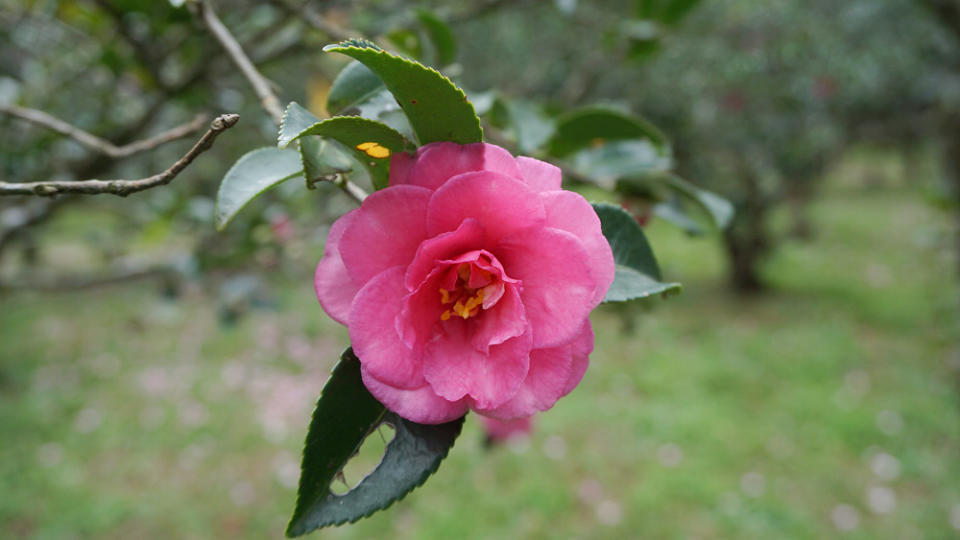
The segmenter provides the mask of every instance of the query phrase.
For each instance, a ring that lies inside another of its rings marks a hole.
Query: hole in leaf
[[[348,460],[346,464],[331,484],[330,491],[336,495],[344,495],[359,484],[363,478],[373,472],[380,462],[385,452],[387,444],[394,438],[396,431],[393,425],[386,423],[382,423],[367,436],[356,454]]]

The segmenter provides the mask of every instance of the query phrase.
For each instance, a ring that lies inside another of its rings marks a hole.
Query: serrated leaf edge
[[[317,530],[330,526],[339,526],[345,524],[353,524],[360,520],[368,517],[380,511],[387,510],[397,502],[402,500],[410,493],[424,484],[429,477],[436,473],[442,463],[449,454],[450,450],[454,447],[459,436],[462,432],[465,416],[459,419],[460,423],[459,428],[454,438],[454,442],[450,446],[446,447],[446,451],[441,454],[434,467],[426,471],[419,480],[401,495],[391,500],[384,506],[372,510],[364,514],[359,515],[351,519],[344,519],[330,523],[321,527],[317,527],[299,534],[293,536],[289,535],[289,525],[288,528],[288,537],[295,537],[302,536]],[[346,495],[336,495],[331,492],[324,501],[345,496]],[[372,429],[370,433],[380,427],[383,423],[387,423],[385,419],[381,419],[381,421]],[[381,461],[385,457],[390,445],[393,441],[392,439],[385,449],[384,453],[381,457]],[[371,474],[381,467],[379,463],[370,474]],[[395,414],[388,410],[384,416]],[[354,488],[355,488],[363,482],[362,478]],[[399,420],[402,417],[396,416]],[[365,442],[366,438],[361,443]]]
[[[405,57],[392,54],[389,52],[380,48],[371,42],[364,40],[349,40],[340,43],[327,45],[321,49],[325,52],[337,52],[345,54],[345,50],[354,50],[367,52],[372,51],[376,54],[387,56],[394,58],[411,65],[416,68],[420,68],[432,73],[453,87],[457,93],[470,108],[476,121],[476,126],[480,135],[480,143],[483,139],[483,129],[480,121],[472,102],[470,102],[464,91],[447,77],[436,69]],[[369,46],[358,46],[350,43],[357,41],[364,41]]]

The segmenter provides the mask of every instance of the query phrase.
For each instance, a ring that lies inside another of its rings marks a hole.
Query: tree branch
[[[208,29],[221,44],[228,54],[244,75],[260,99],[263,107],[271,117],[278,128],[282,125],[283,114],[278,99],[271,89],[270,84],[258,71],[237,41],[219,19],[210,7],[208,2],[198,0],[195,6]],[[334,183],[358,202],[362,202],[367,195],[365,191],[339,174],[338,179]]]
[[[354,38],[360,38],[365,37],[358,33],[350,34],[345,30],[331,23],[319,13],[313,10],[309,4],[305,3],[298,7],[294,5],[288,0],[270,0],[270,3],[285,11],[290,15],[300,18],[306,22],[315,29],[337,41],[342,41]]]
[[[218,17],[207,1],[197,1],[195,5],[205,26],[221,45],[251,85],[260,100],[263,107],[279,127],[282,120],[282,108],[277,97],[273,92],[270,84],[256,68],[237,41]]]
[[[161,145],[193,133],[201,129],[205,121],[204,115],[197,115],[191,122],[178,126],[147,139],[120,146],[80,129],[45,112],[39,110],[15,106],[0,104],[0,111],[7,114],[38,125],[72,138],[87,147],[115,159],[127,157],[145,151],[153,149]]]
[[[158,174],[146,178],[133,180],[100,180],[96,179],[80,181],[50,181],[19,183],[0,182],[0,196],[11,195],[29,195],[50,196],[67,193],[92,195],[106,193],[123,196],[169,183],[198,156],[211,147],[217,136],[237,123],[239,116],[235,114],[225,114],[214,119],[208,130],[183,157],[166,170]]]

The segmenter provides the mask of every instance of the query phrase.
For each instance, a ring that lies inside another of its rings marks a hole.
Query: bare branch
[[[321,14],[313,10],[309,4],[305,3],[298,7],[294,5],[288,0],[270,0],[270,3],[285,11],[289,14],[302,19],[315,29],[335,40],[342,41],[354,38],[362,38],[363,36],[358,33],[351,34],[338,26],[330,22]]]
[[[273,92],[270,84],[256,68],[237,41],[218,17],[208,2],[198,0],[195,5],[204,24],[221,45],[252,86],[262,105],[277,125],[279,126],[282,120],[282,108],[277,97]]]
[[[23,120],[39,125],[72,138],[91,149],[115,159],[127,157],[145,151],[153,149],[161,145],[193,133],[201,129],[205,121],[205,115],[197,115],[191,122],[178,126],[147,139],[120,146],[82,130],[47,113],[39,110],[15,106],[0,104],[0,111]]]
[[[277,97],[272,91],[269,83],[258,71],[237,41],[214,13],[208,2],[198,0],[195,6],[208,29],[217,39],[237,66],[241,70],[260,99],[263,107],[272,118],[278,127],[282,124],[283,113]],[[351,197],[361,203],[367,195],[365,191],[339,174],[334,184],[341,188]]]
[[[14,183],[0,181],[0,196],[11,195],[31,195],[50,196],[67,193],[92,195],[106,193],[123,196],[169,183],[198,156],[210,148],[217,136],[237,123],[239,116],[235,114],[225,114],[214,119],[208,130],[183,157],[166,170],[158,174],[146,178],[133,180],[111,180],[53,181]]]
[[[28,276],[0,283],[0,291],[29,290],[36,290],[48,292],[60,292],[99,287],[144,279],[159,278],[171,280],[177,277],[176,269],[172,265],[134,266],[118,266],[106,272],[88,275],[61,275],[42,273]]]

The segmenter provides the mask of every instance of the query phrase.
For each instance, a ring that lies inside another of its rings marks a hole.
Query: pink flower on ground
[[[487,440],[491,443],[497,443],[504,442],[511,439],[528,435],[532,432],[533,416],[522,417],[510,420],[503,420],[481,416],[482,424],[487,436]]]
[[[533,158],[514,157],[500,147],[482,143],[463,145],[443,142],[422,146],[415,155],[397,153],[391,158],[389,186],[369,196],[361,206],[334,222],[314,280],[320,303],[331,317],[347,326],[367,389],[390,410],[417,423],[443,423],[472,410],[493,418],[512,419],[546,410],[580,383],[594,342],[588,314],[603,298],[614,278],[614,260],[593,207],[579,194],[561,190],[561,172],[557,167]]]

